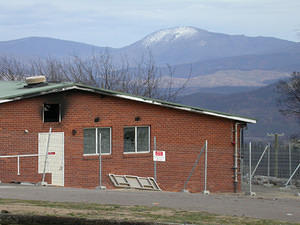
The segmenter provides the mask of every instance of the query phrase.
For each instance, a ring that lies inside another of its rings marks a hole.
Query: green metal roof
[[[11,99],[24,96],[40,93],[46,92],[57,89],[61,89],[65,87],[72,86],[73,86],[73,83],[48,83],[48,85],[41,87],[29,88],[25,88],[23,87],[27,84],[25,82],[21,81],[0,81],[0,100]]]
[[[136,96],[125,93],[99,88],[93,87],[86,85],[75,83],[68,82],[60,83],[48,83],[48,85],[40,87],[33,87],[29,88],[23,87],[27,84],[22,81],[0,81],[0,104],[3,103],[22,99],[37,96],[64,91],[75,89],[107,95],[118,97],[135,101],[143,102],[147,103],[181,110],[188,111],[214,116],[225,118],[233,120],[251,123],[256,123],[255,119],[240,116],[236,115],[198,108],[170,102],[149,98],[146,97]]]

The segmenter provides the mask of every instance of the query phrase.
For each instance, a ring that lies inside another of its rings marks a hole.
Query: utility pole
[[[275,155],[275,159],[274,174],[275,177],[278,177],[278,154],[279,148],[278,137],[280,136],[284,136],[284,133],[278,134],[280,133],[276,133],[272,134],[274,133],[269,134],[268,132],[267,136],[274,136],[274,141]]]

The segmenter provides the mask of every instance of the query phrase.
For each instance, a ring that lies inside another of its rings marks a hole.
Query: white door
[[[62,132],[52,132],[50,136],[50,140],[48,150],[48,155],[46,165],[46,173],[51,173],[52,179],[52,185],[63,186],[64,186],[64,133]],[[39,149],[38,172],[43,174],[45,162],[45,155],[46,153],[49,134],[47,133],[39,133]]]

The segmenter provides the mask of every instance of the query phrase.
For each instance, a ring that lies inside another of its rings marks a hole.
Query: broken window
[[[101,147],[101,153],[104,154],[110,154],[111,152],[111,128],[86,128],[88,129],[84,129],[84,154],[98,154]]]
[[[150,127],[125,127],[124,130],[124,151],[125,153],[144,152],[149,152],[150,150]]]
[[[44,122],[61,122],[61,109],[60,104],[44,104],[43,111],[43,116]]]

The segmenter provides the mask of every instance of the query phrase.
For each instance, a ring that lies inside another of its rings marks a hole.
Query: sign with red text
[[[166,160],[166,158],[165,151],[153,151],[153,161],[158,161],[165,162]]]

